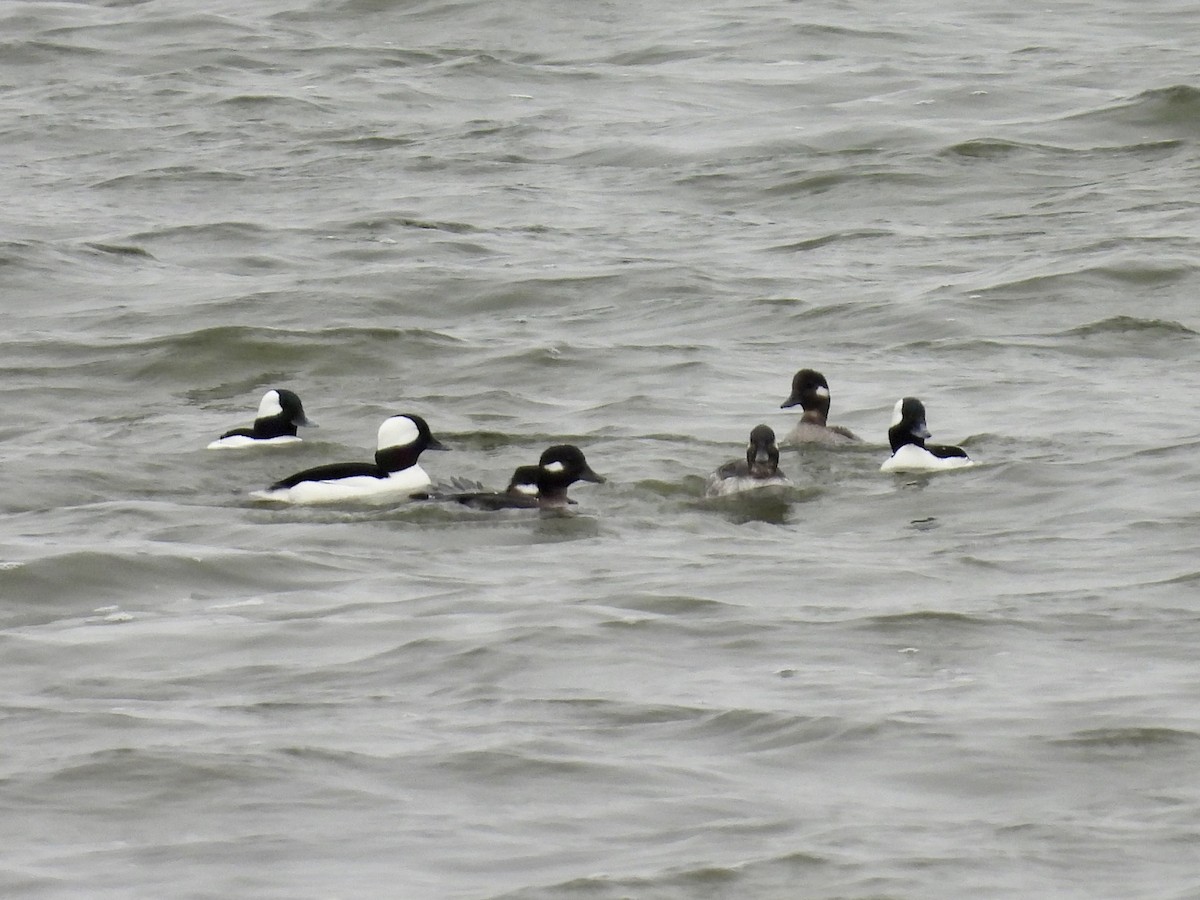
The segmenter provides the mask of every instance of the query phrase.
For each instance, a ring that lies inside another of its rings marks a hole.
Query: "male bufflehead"
[[[887,472],[926,471],[960,468],[973,465],[973,462],[962,448],[950,445],[927,445],[924,441],[931,436],[926,424],[926,413],[922,401],[908,396],[896,402],[894,409],[892,423],[888,433],[893,455],[881,465],[881,470]]]
[[[727,496],[768,487],[788,487],[793,483],[778,469],[779,453],[773,429],[761,423],[752,430],[745,458],[726,462],[710,475],[706,484],[706,498]]]
[[[375,462],[334,463],[305,470],[273,484],[269,489],[251,494],[257,499],[302,504],[336,503],[345,501],[394,502],[422,497],[432,481],[418,463],[418,458],[424,450],[448,450],[434,437],[424,419],[415,414],[391,416],[379,427]]]
[[[252,427],[235,429],[229,431],[207,445],[207,449],[222,449],[261,446],[273,446],[298,442],[297,426],[318,427],[305,416],[300,399],[294,392],[284,389],[272,389],[264,394]]]
[[[800,369],[793,378],[791,393],[780,408],[788,408],[798,405],[802,406],[803,414],[799,422],[784,440],[787,445],[816,443],[834,446],[861,442],[860,438],[844,427],[826,425],[830,406],[830,391],[827,381],[821,373],[811,369]]]

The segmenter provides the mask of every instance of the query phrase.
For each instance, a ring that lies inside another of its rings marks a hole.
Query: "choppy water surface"
[[[991,5],[920,2],[610,4],[16,2],[0,9],[2,391],[0,524],[1,884],[5,897],[795,898],[1196,897],[1200,810],[1197,396],[1200,88],[1192,13],[1177,3]],[[577,442],[609,483],[576,487],[574,517],[482,513],[440,505],[280,510],[252,502],[247,492],[308,465],[368,457],[381,419],[417,411],[455,452],[425,458],[430,474],[498,485],[552,442]],[[833,386],[833,419],[870,438],[865,448],[785,452],[796,490],[783,501],[702,502],[703,478],[764,421],[784,434],[797,416],[779,407],[798,367],[821,368]],[[936,439],[962,443],[982,465],[937,477],[881,475],[891,405],[904,393],[924,398]],[[301,447],[241,455],[202,449],[217,433],[247,422],[268,387],[292,387],[321,426]]]

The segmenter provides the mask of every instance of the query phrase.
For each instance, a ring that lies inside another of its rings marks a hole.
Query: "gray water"
[[[9,3],[0,8],[0,299],[0,468],[0,891],[12,898],[948,898],[1200,898],[1198,454],[1200,26],[1183,3],[792,3],[181,2]],[[378,422],[393,412],[419,412],[453,452],[423,458],[433,478],[498,485],[552,442],[577,442],[607,484],[576,486],[574,515],[486,514],[437,503],[392,507],[272,508],[248,493],[308,465],[370,457]],[[797,416],[778,407],[804,365],[830,378],[834,419],[869,439],[861,449],[785,451],[795,491],[782,501],[703,502],[703,479],[762,421],[784,434]],[[935,439],[964,444],[979,466],[920,478],[880,474],[891,407],[904,394],[924,399]],[[249,422],[265,389],[293,388],[320,426],[300,447],[244,454],[205,451],[216,434]]]

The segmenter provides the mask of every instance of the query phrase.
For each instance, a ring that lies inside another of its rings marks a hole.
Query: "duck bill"
[[[297,418],[293,419],[293,423],[299,427],[316,428],[320,426],[309,419],[303,413]]]
[[[928,439],[932,436],[927,427],[925,422],[918,422],[913,425],[911,429],[911,434],[915,437],[924,440]]]
[[[606,479],[602,476],[596,473],[589,467],[585,466],[584,470],[580,473],[579,478],[580,480],[595,483],[605,483]]]
[[[801,403],[801,398],[794,394],[793,394],[784,402],[780,406],[781,409],[793,407]]]
[[[425,448],[427,450],[444,451],[448,451],[451,449],[443,444],[431,435]]]

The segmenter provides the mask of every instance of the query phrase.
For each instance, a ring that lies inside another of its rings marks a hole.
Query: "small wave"
[[[8,41],[0,43],[0,58],[3,58],[8,66],[30,65],[37,66],[50,64],[67,59],[73,64],[89,57],[101,58],[107,53],[102,50],[77,46],[45,40],[33,41]]]
[[[247,222],[229,221],[189,225],[165,227],[148,231],[138,232],[128,236],[129,241],[146,242],[169,240],[176,240],[191,243],[223,241],[240,243],[263,242],[270,232],[262,226]]]
[[[248,176],[233,172],[217,170],[208,170],[186,165],[178,165],[125,174],[103,180],[92,185],[96,189],[123,188],[129,186],[155,185],[161,183],[176,185],[226,183],[239,183],[249,180]]]
[[[680,48],[678,44],[671,45],[659,45],[618,53],[606,58],[603,62],[615,66],[654,66],[706,57],[711,52],[702,45],[694,48]]]
[[[141,247],[129,245],[120,245],[97,242],[87,242],[83,245],[101,253],[119,257],[154,259],[153,254]]]
[[[217,105],[231,108],[243,112],[259,113],[266,109],[285,107],[300,111],[317,113],[324,115],[332,111],[327,105],[311,100],[284,95],[268,94],[245,94],[226,98],[217,101]]]
[[[869,617],[859,621],[858,626],[868,630],[882,632],[886,634],[902,633],[914,630],[926,631],[932,628],[939,631],[952,630],[970,630],[1002,624],[996,620],[979,617],[957,612],[934,610],[921,610],[912,612]]]
[[[469,223],[443,220],[420,219],[402,215],[378,214],[330,224],[326,227],[343,231],[361,231],[373,234],[392,229],[409,229],[441,231],[457,235],[481,233],[482,229]]]
[[[750,895],[755,896],[842,896],[844,892],[813,890],[809,883],[814,876],[834,865],[833,860],[819,855],[800,851],[764,859],[737,862],[727,866],[712,864],[667,869],[655,875],[617,877],[604,875],[593,875],[548,885],[523,887],[516,891],[497,896],[493,900],[599,900],[618,897],[718,897]],[[774,831],[776,824],[765,818],[756,825],[764,831]],[[758,889],[749,891],[736,889],[736,885],[748,879]],[[743,836],[752,823],[739,821],[736,826]],[[796,885],[806,885],[806,889],[798,891]],[[868,891],[874,897],[879,891]]]
[[[965,157],[973,159],[983,159],[1004,158],[1027,154],[1053,154],[1067,152],[1062,149],[1045,145],[1025,143],[1007,140],[982,138],[970,140],[951,145],[943,151],[945,155]]]
[[[706,737],[717,737],[731,740],[744,752],[766,752],[795,747],[799,745],[830,743],[840,745],[846,742],[874,738],[886,724],[866,724],[832,716],[809,716],[740,709],[719,712],[696,724],[694,728]]]
[[[1087,337],[1114,335],[1126,336],[1132,333],[1153,337],[1195,337],[1198,333],[1182,324],[1173,320],[1145,319],[1131,316],[1121,315],[1108,318],[1071,329],[1062,333],[1062,336]]]
[[[422,329],[359,328],[344,326],[308,331],[241,326],[216,326],[199,330],[126,344],[123,358],[144,361],[132,373],[133,378],[181,380],[192,385],[210,380],[214,372],[283,372],[299,369],[318,372],[326,359],[329,366],[344,369],[356,354],[365,362],[402,349],[408,354],[419,353],[421,349],[459,344],[458,340],[438,331]]]
[[[279,591],[302,586],[319,580],[317,563],[299,567],[295,560],[269,554],[233,551],[199,558],[194,554],[180,555],[157,552],[80,550],[62,553],[26,562],[17,567],[0,569],[0,594],[12,603],[19,600],[38,608],[69,607],[75,612],[80,604],[94,605],[99,602],[143,595],[147,585],[171,585],[165,589],[172,597],[198,591]]]
[[[893,232],[873,229],[865,229],[856,231],[838,232],[767,248],[768,252],[785,253],[801,252],[819,249],[830,245],[875,239],[888,239],[894,236]]]
[[[1103,750],[1132,751],[1191,746],[1200,741],[1200,733],[1163,727],[1120,727],[1080,731],[1066,737],[1050,740],[1051,745]]]
[[[1140,158],[1158,158],[1174,152],[1185,145],[1183,141],[1176,139],[1157,140],[1102,147],[1073,147],[990,138],[979,138],[954,144],[944,150],[941,155],[972,160],[1008,159],[1023,156],[1055,157],[1132,156]]]
[[[790,197],[820,195],[845,186],[875,190],[896,186],[907,187],[928,185],[934,180],[932,176],[910,171],[847,168],[836,172],[828,172],[787,179],[765,190],[764,194],[769,197]]]
[[[1068,121],[1093,122],[1168,133],[1173,137],[1178,135],[1193,136],[1200,135],[1200,91],[1188,85],[1174,85],[1166,87],[1147,90],[1115,104],[1067,117]]]
[[[1149,264],[1142,261],[1118,265],[1110,264],[1091,266],[1069,271],[1040,274],[993,284],[973,290],[973,294],[984,297],[995,295],[1027,297],[1034,297],[1042,304],[1046,296],[1058,293],[1072,293],[1078,289],[1101,286],[1112,289],[1128,285],[1151,287],[1159,285],[1169,285],[1191,278],[1196,267],[1187,263],[1172,264],[1168,263]]]

